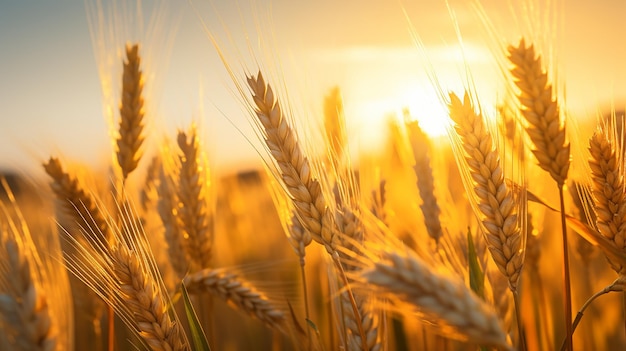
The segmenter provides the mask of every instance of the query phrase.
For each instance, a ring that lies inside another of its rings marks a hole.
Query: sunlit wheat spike
[[[4,350],[6,346],[11,350],[38,350],[47,351],[58,350],[57,336],[51,310],[48,305],[51,302],[35,276],[31,272],[31,263],[23,245],[18,245],[17,241],[7,233],[3,233],[1,228],[0,233],[2,244],[0,251],[0,324],[2,328],[1,334],[6,333],[12,345],[3,345]]]
[[[342,234],[341,237],[343,240],[342,246],[351,249],[353,245],[352,243],[358,243],[363,241],[364,237],[364,231],[363,224],[359,218],[359,213],[360,209],[356,206],[353,208],[345,203],[342,203],[337,210],[335,216],[336,220],[335,221],[338,231]]]
[[[110,246],[106,247],[87,241],[86,245],[67,236],[68,241],[76,250],[64,258],[69,270],[81,280],[110,306],[127,326],[151,349],[160,351],[191,350],[188,341],[175,312],[171,307],[172,303],[166,291],[143,229],[135,219],[137,214],[128,202],[119,203],[115,217],[106,216],[113,235]],[[102,262],[109,263],[104,266]]]
[[[379,350],[382,346],[378,337],[378,317],[368,303],[370,299],[368,294],[361,294],[358,292],[353,292],[353,297],[346,291],[342,291],[339,297],[344,321],[348,334],[348,350]],[[351,261],[349,256],[343,255],[347,251],[353,251],[357,250],[356,246],[364,240],[364,228],[363,224],[359,218],[358,209],[349,208],[344,202],[337,211],[335,215],[338,232],[341,233],[342,243],[341,241],[342,248],[339,254],[342,261],[342,266],[345,271],[350,273],[355,271],[359,268]],[[351,298],[354,298],[354,303],[359,314],[355,313]],[[345,288],[350,290],[351,279],[348,279],[348,284]],[[361,337],[359,326],[362,328],[365,338]]]
[[[381,180],[377,189],[371,191],[372,204],[370,210],[374,216],[380,220],[381,222],[386,223],[386,215],[385,211],[386,197],[386,180]]]
[[[168,313],[168,307],[153,279],[146,271],[146,267],[142,265],[135,252],[129,250],[123,242],[111,250],[111,258],[113,262],[113,273],[119,285],[118,290],[121,300],[132,313],[133,321],[141,336],[152,350],[166,351],[175,350],[189,350],[189,346],[184,337],[184,332],[180,324],[172,320]]]
[[[537,159],[541,168],[549,172],[553,179],[562,187],[567,178],[570,162],[570,145],[566,138],[565,123],[560,114],[559,106],[553,94],[552,85],[548,83],[547,73],[543,70],[540,56],[536,56],[533,44],[527,47],[523,38],[517,47],[509,45],[509,59],[512,64],[511,73],[519,90],[518,99],[521,105],[521,112],[528,124],[526,130],[535,147],[533,152]]]
[[[212,201],[207,161],[203,157],[200,143],[196,128],[192,126],[188,132],[179,131],[177,141],[182,154],[180,158],[180,169],[178,181],[178,200],[181,204],[177,210],[179,219],[185,234],[183,238],[183,247],[190,259],[192,269],[197,270],[211,266],[213,239],[213,215],[211,201]]]
[[[441,213],[435,193],[433,171],[431,166],[429,154],[432,150],[427,136],[421,129],[417,121],[405,122],[409,139],[413,152],[415,163],[414,169],[417,177],[417,184],[422,203],[420,207],[422,210],[427,231],[431,238],[438,242],[442,234],[442,228],[440,218]]]
[[[162,166],[159,172],[159,183],[157,188],[157,192],[159,196],[157,204],[157,208],[164,230],[164,235],[168,248],[169,261],[171,265],[180,280],[187,272],[189,263],[183,247],[183,235],[177,214],[177,207],[178,202],[175,190],[175,186],[174,182],[169,175],[168,176]]]
[[[356,319],[350,298],[346,292],[342,292],[340,296],[341,307],[344,315],[344,321],[348,334],[348,350],[355,351],[359,351],[363,350],[370,351],[376,351],[382,349],[382,345],[379,338],[379,320],[378,316],[368,303],[369,299],[367,294],[354,294],[355,303],[356,303],[359,315],[358,316],[359,320]],[[360,335],[358,324],[360,324],[365,334],[366,345],[363,345],[363,340]]]
[[[382,249],[380,260],[375,261],[360,274],[365,289],[372,289],[384,294],[395,307],[405,313],[416,312],[417,316],[436,328],[444,336],[460,340],[464,340],[483,345],[497,346],[508,349],[507,335],[502,329],[501,325],[493,309],[478,297],[460,280],[442,275],[435,272],[410,251],[396,250]]]
[[[48,162],[43,165],[44,169],[52,179],[51,187],[56,195],[57,199],[65,213],[72,217],[79,227],[89,232],[98,234],[98,236],[92,235],[85,236],[90,239],[98,240],[100,244],[106,245],[110,237],[110,233],[107,222],[100,212],[92,195],[81,187],[77,178],[64,171],[60,161],[57,158],[51,157]]]
[[[191,294],[208,292],[235,306],[236,308],[257,318],[269,327],[286,333],[287,320],[285,312],[275,307],[268,297],[243,279],[232,273],[228,273],[222,269],[204,269],[184,277],[184,283],[187,289]]]
[[[147,211],[148,208],[156,199],[157,188],[159,183],[159,172],[161,168],[161,156],[153,156],[151,160],[147,169],[144,181],[141,191],[140,196],[141,206],[142,210]]]
[[[120,108],[119,137],[116,141],[117,143],[117,159],[123,174],[124,180],[136,168],[141,157],[141,147],[144,140],[143,132],[144,126],[144,102],[142,94],[144,81],[140,65],[141,61],[139,53],[139,44],[130,45],[126,44],[126,60],[123,64],[122,89]]]
[[[493,140],[481,115],[475,112],[471,102],[469,94],[466,93],[462,102],[454,93],[450,93],[449,115],[455,124],[454,129],[459,137],[464,154],[464,164],[468,169],[471,178],[475,204],[475,211],[482,224],[489,250],[498,268],[509,280],[509,285],[512,290],[516,291],[523,263],[522,236],[520,225],[518,218],[516,200],[512,191],[505,182],[499,155],[493,144]]]
[[[589,164],[591,169],[594,206],[597,225],[601,234],[611,241],[619,250],[626,251],[626,200],[623,159],[617,150],[618,146],[610,136],[608,128],[601,128],[592,135],[589,144],[590,155]],[[617,273],[622,273],[624,267],[609,260],[612,267]]]
[[[292,200],[304,228],[310,232],[313,240],[325,246],[326,250],[332,254],[336,252],[338,241],[332,222],[332,214],[328,210],[319,181],[313,178],[311,165],[303,153],[292,128],[289,124],[270,85],[266,84],[260,71],[256,77],[252,76],[248,77],[247,81],[252,93],[252,97],[255,105],[254,109],[266,144],[279,169],[282,180]]]

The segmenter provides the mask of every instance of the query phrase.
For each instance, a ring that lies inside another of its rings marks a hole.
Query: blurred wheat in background
[[[0,196],[0,350],[8,350],[468,350],[602,350],[626,348],[626,202],[623,115],[614,108],[606,115],[579,120],[569,111],[558,59],[560,7],[544,2],[523,2],[516,24],[518,31],[511,39],[499,31],[486,3],[471,2],[471,13],[487,42],[491,68],[498,80],[486,91],[485,78],[471,68],[473,44],[465,42],[462,25],[469,19],[458,15],[453,4],[447,4],[447,14],[461,53],[453,55],[459,71],[438,63],[411,18],[410,6],[396,5],[412,39],[412,64],[423,68],[430,93],[416,92],[416,104],[390,107],[389,114],[378,116],[376,140],[359,135],[358,110],[350,107],[350,88],[329,84],[319,96],[301,80],[290,78],[272,32],[259,10],[253,28],[211,20],[200,4],[149,3],[149,21],[141,4],[87,1],[87,16],[99,71],[110,155],[96,167],[73,162],[62,150],[45,151],[39,171],[25,177],[7,173],[2,177]],[[212,110],[254,150],[255,163],[226,171],[216,159],[230,158],[236,151],[214,147],[224,125],[213,125],[202,105],[193,120],[172,132],[162,117],[159,81],[172,46],[167,15],[176,17],[176,6],[189,6],[207,38],[200,44],[212,49],[220,64],[221,87],[239,108],[234,111],[221,107],[222,97],[211,95]],[[383,84],[372,80],[369,87],[385,95]],[[245,38],[246,50],[238,46],[238,34]],[[322,72],[308,71],[309,80]],[[210,11],[221,12],[217,2]]]

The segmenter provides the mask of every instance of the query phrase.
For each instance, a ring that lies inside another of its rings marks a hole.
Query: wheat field
[[[158,135],[147,92],[153,74],[143,63],[150,44],[119,37],[118,84],[110,135],[110,160],[97,171],[52,152],[40,163],[46,178],[29,181],[16,176],[3,176],[0,198],[0,350],[356,350],[616,350],[626,348],[626,199],[623,114],[596,117],[590,134],[581,133],[570,116],[554,68],[536,37],[521,33],[514,42],[493,41],[494,62],[505,83],[496,107],[482,103],[470,73],[458,79],[464,82],[464,91],[449,91],[431,71],[431,83],[446,111],[446,136],[429,135],[409,108],[387,119],[383,146],[376,153],[354,151],[341,87],[331,87],[317,100],[322,112],[310,125],[303,124],[288,87],[271,65],[240,66],[210,32],[208,43],[219,53],[248,127],[240,130],[256,149],[262,168],[223,174],[215,169],[203,122]]]

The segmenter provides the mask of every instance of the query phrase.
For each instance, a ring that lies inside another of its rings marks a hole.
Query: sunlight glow
[[[377,148],[383,141],[386,135],[385,131],[387,118],[392,116],[400,121],[403,121],[403,110],[408,109],[412,119],[418,120],[421,128],[433,139],[446,135],[447,111],[445,104],[437,95],[433,89],[419,84],[408,83],[392,91],[388,91],[388,94],[377,99],[369,99],[362,101],[356,101],[346,106],[347,111],[346,115],[354,119],[354,126],[362,139],[364,148]]]

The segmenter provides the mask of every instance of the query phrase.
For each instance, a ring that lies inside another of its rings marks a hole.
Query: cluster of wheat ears
[[[196,126],[178,132],[174,142],[164,141],[151,160],[145,161],[145,178],[131,182],[143,160],[145,133],[144,80],[138,44],[126,46],[113,169],[109,188],[103,192],[55,156],[43,163],[56,201],[55,222],[44,223],[46,205],[23,207],[4,182],[7,195],[0,213],[0,345],[2,350],[139,349],[164,350],[254,349],[351,350],[493,350],[568,349],[594,347],[624,340],[624,330],[594,321],[575,334],[584,312],[599,295],[624,291],[626,259],[626,199],[621,131],[614,120],[601,121],[581,154],[581,178],[569,175],[574,156],[564,116],[547,71],[534,47],[523,40],[508,47],[506,71],[511,97],[493,120],[483,116],[475,92],[441,94],[449,109],[449,148],[432,142],[407,111],[405,120],[391,125],[387,163],[362,160],[358,171],[352,162],[340,92],[333,89],[324,102],[323,145],[314,152],[270,82],[259,71],[235,83],[246,102],[250,120],[263,144],[267,175],[251,177],[268,192],[234,191],[213,175]],[[289,244],[295,253],[285,281],[261,285],[247,278],[255,268],[218,266],[215,256],[242,223],[227,223],[226,217],[246,222],[226,209],[234,200],[264,205],[264,195],[271,196],[275,208],[264,206],[256,222],[247,220],[247,232],[268,246],[249,249],[236,243],[228,249],[234,255],[244,256],[255,250],[272,252],[273,247]],[[582,297],[584,304],[574,303],[573,294],[580,300],[589,277],[569,269],[572,261],[591,262],[592,243],[607,259],[618,278],[604,289]],[[559,262],[557,293],[549,289],[541,259],[548,251],[548,264]],[[551,185],[535,191],[527,179],[529,173]],[[556,251],[543,249],[553,237],[559,244]],[[282,240],[270,240],[269,231],[284,233]],[[225,305],[244,314],[226,314]],[[247,186],[241,176],[233,188]],[[419,219],[413,227],[407,218]]]

